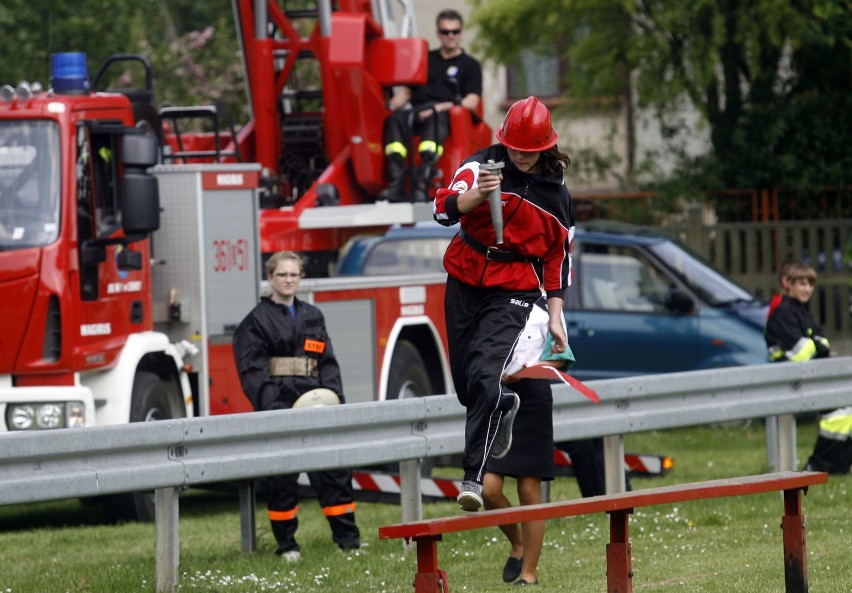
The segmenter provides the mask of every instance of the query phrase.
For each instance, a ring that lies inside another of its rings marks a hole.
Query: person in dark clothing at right
[[[380,193],[379,199],[395,202],[410,201],[405,186],[409,148],[413,134],[420,134],[421,139],[417,149],[421,163],[414,176],[412,190],[414,201],[424,202],[428,200],[429,184],[436,173],[437,163],[443,152],[443,143],[449,133],[449,110],[455,105],[461,105],[473,113],[479,105],[482,92],[482,76],[480,63],[464,51],[460,46],[463,29],[463,18],[456,10],[446,9],[438,14],[436,21],[441,47],[428,53],[428,79],[425,85],[413,88],[398,86],[388,105],[392,112],[385,122],[384,133],[386,176],[390,185]]]
[[[820,420],[818,436],[812,453],[804,467],[805,471],[822,471],[834,474],[848,474],[852,465],[852,405],[823,414]]]
[[[583,497],[597,496],[606,494],[604,451],[603,438],[581,439],[556,443],[556,447],[567,453],[571,459],[571,468],[574,474]]]

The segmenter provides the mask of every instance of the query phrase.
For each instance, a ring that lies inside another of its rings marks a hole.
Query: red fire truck
[[[302,297],[321,306],[332,334],[351,402],[448,392],[450,388],[442,305],[444,282],[443,275],[398,277],[384,280],[324,278],[348,239],[359,233],[381,231],[392,225],[432,219],[429,203],[391,203],[375,199],[384,185],[382,127],[387,114],[386,101],[394,85],[423,83],[426,79],[427,43],[413,34],[413,9],[410,2],[372,2],[364,0],[316,1],[316,11],[288,11],[263,0],[234,0],[252,117],[238,132],[222,124],[225,117],[212,107],[172,107],[161,110],[155,128],[164,130],[164,165],[156,169],[164,202],[187,191],[170,191],[172,177],[199,167],[244,167],[243,162],[258,165],[259,243],[251,252],[261,252],[259,270],[268,254],[284,249],[298,251],[307,257],[308,280],[304,281]],[[202,397],[201,412],[222,413],[249,410],[234,373],[228,333],[257,298],[255,294],[226,299],[231,311],[229,320],[199,336],[200,321],[191,319],[176,329],[173,309],[164,332],[180,341],[200,342],[212,376],[209,397]],[[445,184],[465,155],[492,142],[492,130],[480,118],[458,105],[450,111],[451,132],[446,141],[434,185]],[[193,286],[206,286],[209,298],[238,284],[229,273],[207,273],[203,283],[190,266],[158,285],[154,268],[155,285],[177,295],[191,293]],[[173,232],[157,231],[172,236],[197,222],[164,215]],[[187,120],[209,131],[183,133]],[[226,241],[220,244],[231,253],[234,245]],[[190,216],[205,209],[193,208]]]
[[[397,35],[397,21],[387,2],[317,0],[317,11],[289,13],[264,0],[234,0],[253,117],[236,131],[214,107],[154,108],[151,69],[144,57],[123,55],[112,58],[89,81],[84,55],[54,55],[50,89],[24,84],[0,90],[0,431],[56,429],[249,410],[234,371],[229,334],[257,300],[264,254],[291,248],[308,255],[313,273],[324,272],[349,237],[432,216],[428,204],[375,202],[383,183],[382,123],[387,114],[386,98],[394,85],[426,81],[426,41]],[[443,278],[399,277],[387,282],[331,278],[304,281],[304,298],[323,307],[343,369],[349,402],[449,391],[442,306]],[[491,128],[456,106],[440,169],[450,176],[463,156],[491,142]],[[112,63],[137,60],[146,72],[145,88],[96,91]],[[118,517],[145,516],[144,499],[120,496],[114,506]],[[294,74],[311,61],[318,74],[314,87],[298,87]],[[212,122],[208,130],[187,132],[187,119]]]

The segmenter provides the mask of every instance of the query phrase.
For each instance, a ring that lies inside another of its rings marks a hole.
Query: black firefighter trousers
[[[474,480],[482,484],[490,449],[498,424],[498,406],[501,394],[501,375],[511,356],[515,344],[525,325],[533,305],[542,295],[538,289],[527,291],[509,291],[491,288],[479,288],[464,284],[449,276],[445,297],[445,310],[451,371],[457,396],[461,404],[466,407],[465,448],[462,460],[465,480]]]
[[[352,471],[347,469],[338,469],[318,472],[308,472],[308,477],[312,486],[317,493],[320,505],[330,525],[333,540],[342,549],[352,549],[360,547],[360,533],[355,521],[355,507],[352,484]],[[298,527],[298,474],[288,474],[268,477],[263,481],[267,492],[268,512],[273,533],[278,545],[277,554],[301,550],[295,538],[295,534]]]

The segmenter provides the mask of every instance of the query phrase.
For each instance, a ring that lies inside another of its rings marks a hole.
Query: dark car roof
[[[604,238],[610,241],[619,236],[623,237],[624,243],[637,244],[650,244],[672,240],[672,238],[659,230],[620,222],[605,220],[593,220],[577,224],[575,233],[589,239]],[[381,236],[365,237],[371,244],[383,239],[446,237],[452,237],[458,232],[459,226],[455,225],[446,227],[435,222],[426,222],[408,226],[394,226]]]
[[[374,248],[388,242],[417,239],[452,238],[458,231],[458,225],[444,226],[432,221],[405,226],[393,226],[383,235],[360,235],[353,238],[345,248],[338,263],[336,274],[347,275],[367,273],[365,267]],[[611,221],[590,221],[577,226],[575,236],[582,241],[604,241],[610,244],[631,245],[648,245],[672,240],[661,232],[643,227]]]

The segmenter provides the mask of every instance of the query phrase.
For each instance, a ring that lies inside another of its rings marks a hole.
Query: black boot
[[[393,154],[388,156],[385,163],[386,167],[386,175],[389,182],[388,187],[381,191],[378,197],[379,200],[386,200],[390,202],[404,202],[409,200],[406,194],[405,180],[406,168],[405,160],[400,154]]]
[[[431,198],[430,191],[437,169],[438,156],[433,152],[429,151],[420,152],[421,164],[417,170],[414,180],[414,184],[413,193],[415,202],[428,202]]]

